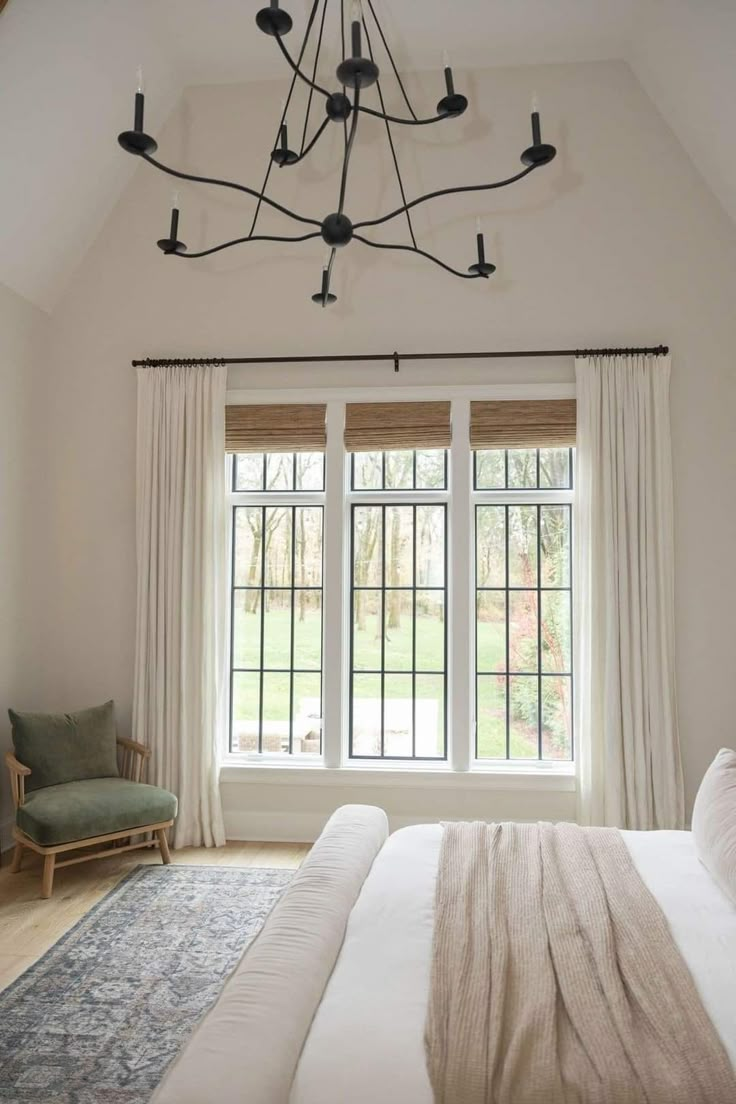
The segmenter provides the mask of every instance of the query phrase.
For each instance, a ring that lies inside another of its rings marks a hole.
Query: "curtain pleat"
[[[670,362],[668,357],[621,356],[585,358],[576,360],[577,406],[574,584],[576,620],[575,699],[579,818],[582,823],[641,829],[684,827],[684,797],[676,704],[674,625],[674,552],[673,499],[669,399]]]
[[[224,676],[225,542],[225,497],[223,491],[224,417],[226,368],[220,365],[203,367],[157,367],[138,370],[137,482],[137,615],[133,725],[135,738],[152,749],[152,781],[178,794],[179,810],[172,838],[173,846],[222,846],[225,841],[217,774],[217,730]]]

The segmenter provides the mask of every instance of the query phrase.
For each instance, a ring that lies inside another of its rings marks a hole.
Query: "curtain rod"
[[[132,367],[227,365],[303,364],[344,362],[348,363],[363,362],[391,362],[397,372],[401,361],[412,361],[554,357],[575,357],[629,355],[666,355],[670,349],[665,344],[653,347],[603,348],[593,349],[513,350],[466,352],[393,353],[382,354],[310,355],[273,357],[176,358],[133,360]]]

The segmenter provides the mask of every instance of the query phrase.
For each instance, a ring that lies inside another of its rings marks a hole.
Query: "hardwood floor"
[[[0,989],[4,988],[46,951],[133,867],[141,863],[161,863],[158,850],[142,850],[61,869],[56,874],[53,896],[48,900],[40,900],[42,859],[25,851],[22,871],[16,875],[10,872],[11,853],[3,854],[3,864],[0,868]],[[173,864],[280,867],[297,868],[309,850],[308,844],[230,842],[223,849],[189,848],[171,852]]]

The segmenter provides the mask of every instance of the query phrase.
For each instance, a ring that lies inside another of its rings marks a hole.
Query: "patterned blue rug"
[[[167,1068],[205,1012],[211,1007],[247,945],[294,874],[291,870],[248,868],[140,865],[123,880],[35,964],[0,995],[0,1101],[5,1104],[141,1104],[148,1101]]]

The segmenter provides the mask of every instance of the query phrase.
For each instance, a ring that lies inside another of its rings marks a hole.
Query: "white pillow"
[[[736,904],[736,752],[729,749],[721,749],[708,769],[697,793],[692,816],[692,830],[698,857],[727,896]]]

